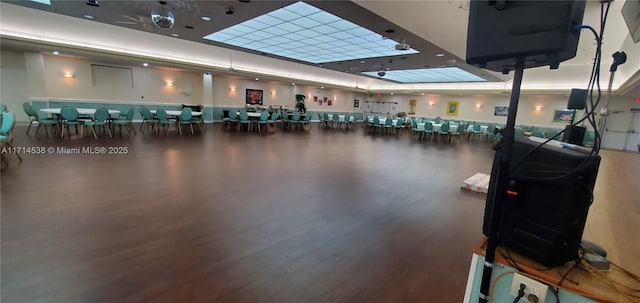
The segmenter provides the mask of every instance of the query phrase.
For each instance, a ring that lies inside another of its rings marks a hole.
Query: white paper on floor
[[[470,190],[481,193],[487,193],[490,179],[490,175],[485,174],[481,173],[477,173],[469,178],[464,180],[461,187],[465,189]]]

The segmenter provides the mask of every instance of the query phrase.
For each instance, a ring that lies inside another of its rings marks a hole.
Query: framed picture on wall
[[[447,104],[446,115],[449,116],[458,116],[459,105],[459,101],[448,101]]]
[[[568,110],[564,109],[566,110],[556,110],[554,111],[553,122],[565,123],[569,123],[573,120],[574,110]]]
[[[246,89],[246,104],[257,105],[262,105],[263,103],[263,90],[250,89]]]
[[[494,112],[494,116],[507,116],[508,114],[508,106],[495,106]]]
[[[360,102],[357,98],[356,100],[355,98],[353,107],[355,108],[359,108],[359,102]]]
[[[409,101],[409,110],[408,114],[414,114],[416,113],[416,109],[417,101],[418,100],[412,99],[410,100]]]
[[[313,96],[313,102],[318,102],[318,96]]]

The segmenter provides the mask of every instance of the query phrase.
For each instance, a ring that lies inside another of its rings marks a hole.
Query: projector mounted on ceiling
[[[404,43],[399,43],[395,45],[395,49],[399,51],[404,51],[412,49],[410,48],[412,47],[408,44]]]

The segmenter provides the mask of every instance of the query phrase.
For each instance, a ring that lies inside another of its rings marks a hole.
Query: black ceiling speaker
[[[586,106],[586,102],[588,94],[588,91],[584,89],[577,89],[573,88],[571,92],[568,103],[567,108],[568,109],[577,109],[581,110],[585,108]]]
[[[549,65],[551,69],[558,68],[559,63],[575,57],[577,49],[585,7],[585,0],[573,1],[479,1],[471,1],[469,15],[466,59],[467,63],[494,71],[506,73],[515,69],[515,58],[525,58],[525,68],[544,66]]]

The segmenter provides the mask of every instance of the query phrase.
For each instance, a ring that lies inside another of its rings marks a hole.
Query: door
[[[640,138],[640,113],[636,112],[627,111],[625,112],[614,112],[609,115],[603,136],[602,143],[602,147],[605,148],[618,150],[637,151]]]

